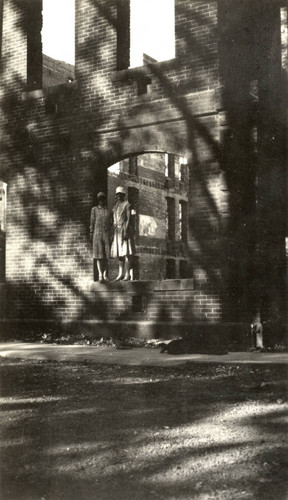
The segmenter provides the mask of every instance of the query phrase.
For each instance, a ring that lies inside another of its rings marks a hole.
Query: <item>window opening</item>
[[[175,156],[170,154],[168,156],[168,177],[171,179],[175,179]]]
[[[146,308],[146,297],[143,295],[133,295],[132,298],[132,312],[139,313],[144,312]]]
[[[188,274],[188,264],[187,260],[180,260],[179,263],[179,275],[180,279],[184,279],[187,278]]]
[[[138,96],[145,94],[148,92],[148,85],[152,84],[151,83],[151,78],[147,78],[145,77],[141,78],[137,81],[137,86]]]
[[[168,178],[168,153],[165,153],[165,177]]]
[[[58,109],[57,108],[57,103],[53,102],[54,101],[46,97],[45,104],[45,113],[48,114],[57,114]]]
[[[179,172],[179,178],[180,182],[185,182],[185,165],[181,164],[180,163]]]
[[[175,279],[176,275],[176,263],[175,259],[167,259],[166,262],[166,279]]]
[[[136,155],[129,157],[129,175],[133,176],[137,176],[138,174],[138,159],[137,155]]]
[[[186,242],[187,238],[187,202],[186,202],[182,200],[179,203],[179,237],[180,241],[185,242]]]
[[[175,57],[175,23],[174,0],[131,0],[130,6],[131,10],[130,19],[130,67],[135,67],[152,62],[167,60]]]
[[[42,88],[42,42],[41,38],[42,16],[42,2],[38,0],[30,0],[29,2],[25,3],[27,20],[27,89],[31,91]]]
[[[166,223],[167,239],[171,241],[175,241],[175,199],[173,198],[167,198],[167,206],[166,219]]]
[[[188,181],[187,180],[187,176],[186,174],[187,172],[187,160],[186,158],[180,157],[179,160],[179,181],[184,182]]]
[[[130,64],[130,0],[118,0],[117,3],[117,70],[123,70],[128,68]]]
[[[43,26],[42,30],[43,58],[43,86],[46,87],[66,83],[73,81],[75,77],[74,73],[75,57],[75,13],[74,2],[70,0],[43,0]]]
[[[167,189],[176,187],[175,186],[175,175],[176,169],[175,160],[175,156],[171,154],[167,154],[167,162],[165,165],[165,174],[166,180],[165,184]]]

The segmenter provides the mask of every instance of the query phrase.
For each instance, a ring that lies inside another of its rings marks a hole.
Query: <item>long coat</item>
[[[92,239],[93,258],[98,259],[108,259],[110,255],[110,236],[112,228],[112,214],[110,210],[106,207],[94,206],[91,211],[90,224],[90,236]]]
[[[132,241],[131,236],[131,220],[129,224],[130,214],[130,210],[131,204],[126,200],[122,202],[119,200],[113,208],[113,217],[114,233],[114,237],[111,249],[111,257],[114,258],[124,257],[126,256],[133,255]]]

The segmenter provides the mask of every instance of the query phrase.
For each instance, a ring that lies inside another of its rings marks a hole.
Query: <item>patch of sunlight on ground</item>
[[[1,439],[1,447],[3,448],[8,447],[19,446],[23,446],[23,444],[29,444],[29,442],[32,443],[32,439],[21,437],[22,438]]]
[[[103,413],[107,410],[104,408],[100,408],[96,407],[92,408],[87,408],[83,407],[83,408],[72,410],[74,409],[68,410],[70,409],[65,409],[65,415],[79,415],[84,414],[82,415]],[[56,415],[60,414],[61,416],[62,414],[62,410],[58,411],[60,412],[56,412]]]
[[[42,395],[44,396],[36,397],[22,397],[18,396],[8,397],[0,397],[0,404],[4,403],[12,406],[15,405],[22,404],[41,403],[46,402],[46,401],[50,403],[51,402],[61,401],[69,399],[69,396],[58,396]],[[18,408],[17,411],[19,411]]]
[[[95,452],[105,448],[106,444],[105,441],[88,442],[82,441],[84,442],[78,443],[74,442],[66,443],[60,446],[51,446],[46,449],[45,453],[50,456],[54,456],[63,454],[68,455],[71,453]]]
[[[110,378],[106,378],[103,380],[96,380],[90,381],[95,385],[101,385],[106,384],[121,385],[119,386],[126,385],[126,386],[133,385],[137,385],[142,384],[140,385],[150,384],[154,383],[153,384],[161,382],[162,383],[171,380],[171,376],[168,375],[165,379],[164,377],[158,379],[154,378],[152,379],[148,379],[133,377],[119,377],[119,378],[115,375],[115,376]]]

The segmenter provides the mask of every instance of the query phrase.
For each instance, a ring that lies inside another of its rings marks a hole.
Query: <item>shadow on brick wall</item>
[[[215,42],[215,25],[208,13],[186,12],[184,3],[181,13],[184,17],[189,15],[195,25],[207,32],[206,39],[184,30],[180,37],[185,50],[175,61],[176,74],[189,60],[212,70],[220,64],[220,80],[206,81],[209,70],[200,77],[188,77],[174,83],[166,73],[165,66],[150,64],[146,69],[181,118],[190,155],[190,190],[202,199],[206,212],[204,219],[197,208],[189,213],[189,228],[191,244],[190,255],[192,274],[204,294],[217,293],[224,316],[228,319],[248,321],[254,309],[270,309],[276,301],[282,312],[285,286],[283,277],[286,198],[284,190],[285,120],[277,96],[282,90],[282,79],[269,81],[268,74],[273,70],[276,75],[279,46],[271,53],[271,39],[275,33],[276,7],[267,5],[267,13],[257,1],[252,13],[247,1],[235,10],[224,0],[218,0],[219,54]],[[125,117],[119,117],[116,128],[120,133],[112,134],[106,148],[94,148],[95,130],[105,127],[107,117],[101,106],[101,96],[96,94],[97,114],[86,108],[81,110],[85,100],[80,102],[81,74],[78,91],[75,85],[59,87],[59,106],[57,115],[46,114],[44,99],[23,99],[22,93],[26,84],[16,70],[7,80],[3,79],[2,121],[3,127],[1,177],[8,185],[8,217],[7,267],[9,302],[7,317],[24,317],[80,319],[86,317],[105,318],[107,309],[105,297],[98,297],[96,308],[83,283],[92,275],[92,262],[88,240],[89,211],[95,202],[97,191],[107,188],[107,167],[126,156],[125,144],[132,141],[158,145],[157,135],[162,127],[127,130]],[[214,99],[219,101],[217,120],[224,120],[219,130],[211,117],[198,117],[189,99],[196,89],[208,90],[210,84],[215,92]],[[95,61],[101,57],[94,40],[88,37],[79,50],[78,56],[89,66],[91,51]],[[222,191],[228,193],[225,214],[210,188],[211,178],[223,179]],[[166,144],[183,145],[183,140],[177,136],[173,127],[165,128]],[[95,1],[94,5],[105,19],[115,28],[115,19],[102,3]],[[4,53],[1,60],[3,76],[11,63],[10,56]],[[151,112],[151,105],[145,103],[137,105],[137,114]],[[251,97],[251,84],[257,80],[258,95]],[[159,321],[170,313],[159,306]],[[255,144],[255,126],[258,134],[257,151]],[[22,30],[24,25],[20,22],[15,29]],[[199,270],[205,275],[205,279],[198,277]]]

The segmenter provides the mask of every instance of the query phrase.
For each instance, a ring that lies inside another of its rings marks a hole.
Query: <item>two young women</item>
[[[101,192],[97,195],[98,206],[92,207],[90,223],[90,236],[92,243],[93,258],[96,259],[99,278],[100,282],[108,281],[108,263],[109,257],[119,259],[119,265],[118,275],[114,281],[118,281],[122,280],[126,281],[130,280],[130,274],[132,257],[133,253],[131,235],[131,205],[126,199],[125,189],[119,185],[116,190],[116,203],[111,212],[107,207],[105,194]],[[111,239],[112,243],[110,248]]]

